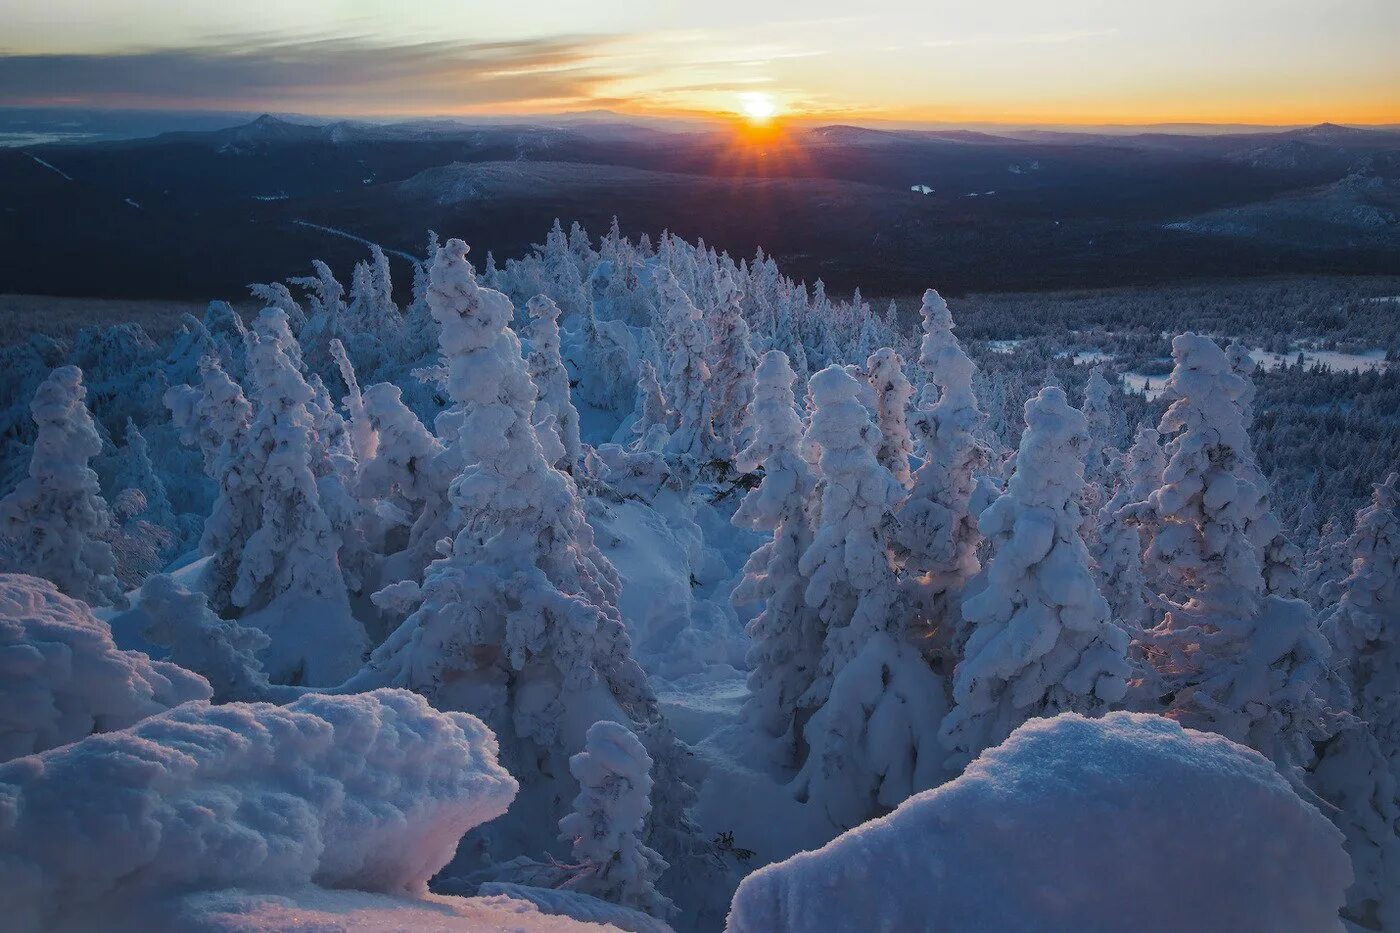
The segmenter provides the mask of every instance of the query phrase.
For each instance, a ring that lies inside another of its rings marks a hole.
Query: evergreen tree
[[[39,386],[29,407],[37,429],[27,476],[0,503],[0,532],[10,545],[9,561],[20,571],[50,580],[65,594],[93,605],[111,605],[122,597],[116,575],[116,561],[109,541],[113,530],[111,514],[101,494],[98,477],[88,463],[102,451],[102,439],[85,404],[86,394],[82,371],[76,366],[57,367]]]
[[[1102,716],[1126,692],[1128,635],[1110,620],[1109,608],[1092,578],[1089,555],[1079,534],[1084,455],[1090,444],[1085,416],[1069,406],[1063,390],[1052,386],[1025,404],[1025,429],[1007,491],[980,516],[980,528],[994,544],[994,556],[962,606],[972,632],[953,680],[954,707],[942,724],[942,739],[962,764],[1003,740],[1028,719],[1065,712]]]
[[[805,581],[798,564],[813,538],[808,512],[816,478],[800,451],[803,429],[792,389],[796,377],[782,351],[768,351],[760,361],[754,399],[749,408],[749,420],[754,428],[753,442],[740,453],[735,466],[744,473],[763,471],[762,482],[745,496],[733,518],[734,525],[772,534],[772,539],[752,552],[731,598],[737,604],[763,602],[763,609],[746,628],[751,644],[746,658],[749,668],[746,713],[759,732],[772,740],[786,764],[795,764],[798,740],[794,726],[803,696],[811,685],[822,653],[820,621],[805,602]]]

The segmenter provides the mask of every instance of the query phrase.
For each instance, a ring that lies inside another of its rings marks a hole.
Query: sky
[[[378,117],[555,112],[607,108],[640,115],[731,114],[758,99],[787,118],[832,121],[1085,125],[1201,122],[1289,125],[1328,121],[1353,124],[1400,123],[1400,0],[861,0],[703,0],[529,0],[525,2],[458,0],[51,0],[0,0],[0,106],[64,106],[253,111]]]

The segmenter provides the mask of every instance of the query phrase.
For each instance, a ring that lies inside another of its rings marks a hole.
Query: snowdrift
[[[821,848],[759,870],[740,884],[727,922],[730,933],[864,929],[1136,931],[1340,931],[1337,913],[1352,875],[1339,832],[1318,811],[1300,799],[1264,756],[1217,736],[1185,730],[1165,717],[1115,712],[1099,720],[1072,714],[1031,721],[972,763],[960,779],[909,799],[890,815],[855,828]]]
[[[87,605],[64,595],[48,580],[20,574],[0,574],[0,762],[70,743],[93,734],[126,728],[138,721],[189,700],[208,700],[213,692],[205,678],[168,662],[154,661],[140,652],[118,650],[107,624],[98,619]]]
[[[266,704],[186,705],[122,730],[0,765],[0,911],[13,931],[85,929],[99,916],[105,928],[168,928],[173,895],[238,887],[305,898],[309,888],[346,888],[397,895],[423,895],[429,878],[448,862],[464,832],[505,812],[518,785],[498,763],[496,737],[473,715],[435,712],[422,697],[403,691],[380,690],[355,696],[306,696],[283,708]]]

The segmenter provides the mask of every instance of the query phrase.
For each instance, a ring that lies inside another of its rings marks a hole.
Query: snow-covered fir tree
[[[550,760],[583,743],[581,719],[631,721],[656,742],[651,751],[668,769],[679,752],[660,718],[650,686],[631,654],[629,637],[616,608],[620,582],[613,567],[597,547],[574,481],[547,461],[532,420],[537,391],[528,374],[518,338],[508,327],[514,308],[504,294],[478,286],[461,240],[444,243],[433,266],[426,300],[441,327],[442,351],[448,366],[448,391],[461,412],[456,442],[465,466],[449,487],[458,529],[448,555],[428,567],[418,607],[377,650],[346,690],[382,685],[405,687],[426,695],[438,708],[469,710],[487,721],[501,739],[504,754],[540,806],[556,810],[564,804],[563,788],[550,775],[562,774],[562,759],[551,765]],[[672,832],[685,834],[687,785],[677,779],[656,808]],[[495,832],[529,833],[521,824],[508,822]]]
[[[1148,657],[1154,667],[1165,710],[1190,727],[1217,732],[1265,753],[1293,780],[1312,757],[1311,741],[1326,737],[1327,661],[1330,650],[1307,603],[1266,594],[1261,539],[1267,542],[1278,525],[1269,512],[1265,479],[1259,473],[1245,425],[1244,408],[1252,390],[1213,340],[1188,333],[1173,339],[1174,368],[1164,390],[1172,400],[1158,428],[1168,439],[1162,485],[1142,502],[1126,507],[1124,515],[1145,525],[1151,537],[1147,557],[1167,575],[1170,612],[1146,638]]]
[[[698,465],[707,464],[711,458],[717,443],[713,429],[711,377],[705,357],[706,333],[702,314],[681,287],[674,274],[668,270],[662,273],[658,291],[664,307],[663,315],[673,329],[668,377],[670,389],[669,398],[674,415],[673,431],[664,448],[667,456]]]
[[[1155,624],[1151,591],[1142,560],[1143,545],[1142,536],[1137,526],[1128,522],[1122,512],[1126,506],[1143,500],[1160,485],[1165,459],[1157,430],[1145,426],[1138,429],[1132,445],[1123,455],[1118,483],[1114,493],[1100,510],[1097,517],[1098,529],[1090,541],[1095,573],[1103,595],[1108,602],[1114,619],[1135,637]]]
[[[598,721],[588,728],[584,750],[569,759],[569,770],[581,787],[571,812],[559,821],[562,842],[570,843],[577,871],[565,886],[617,904],[637,909],[664,920],[673,913],[675,907],[657,890],[656,881],[668,866],[663,857],[643,843],[645,825],[651,809],[652,761],[641,742],[627,727],[612,721]]]
[[[976,473],[989,464],[989,452],[975,434],[984,419],[973,390],[975,367],[953,334],[954,323],[946,302],[935,290],[926,290],[921,307],[924,329],[919,362],[931,379],[922,391],[919,405],[909,418],[910,427],[921,448],[924,460],[913,476],[913,489],[898,511],[895,550],[906,571],[916,610],[915,626],[933,653],[943,658],[946,672],[951,672],[967,636],[959,608],[961,590],[980,568],[977,552],[981,537],[969,505],[977,486]]]
[[[1392,473],[1381,483],[1376,485],[1371,504],[1357,513],[1355,527],[1345,546],[1352,559],[1350,574],[1326,593],[1325,599],[1336,606],[1325,618],[1323,627],[1337,651],[1339,661],[1347,665],[1356,714],[1369,725],[1390,760],[1395,779],[1400,782],[1400,474]]]
[[[875,394],[877,402],[877,423],[882,436],[876,459],[906,488],[911,485],[910,456],[914,450],[908,423],[908,408],[915,391],[904,374],[904,362],[900,355],[892,349],[885,347],[876,350],[866,358],[866,377]]]
[[[716,442],[715,455],[729,461],[747,443],[746,420],[748,407],[754,396],[756,356],[751,341],[749,327],[741,310],[742,290],[733,275],[725,274],[720,277],[716,299],[712,311],[708,316],[708,328],[710,343],[710,386],[713,397],[712,422]]]
[[[762,601],[763,608],[746,629],[751,642],[746,658],[749,668],[746,712],[760,733],[773,740],[780,760],[794,765],[799,738],[795,725],[801,703],[815,676],[821,653],[821,621],[805,600],[806,583],[798,564],[812,541],[810,511],[816,476],[800,452],[804,426],[796,408],[793,385],[797,378],[782,351],[769,350],[759,362],[754,400],[749,407],[749,422],[754,428],[753,441],[739,454],[735,466],[742,472],[764,471],[761,483],[744,497],[732,520],[737,525],[773,536],[750,555],[732,597],[736,605]]]
[[[0,503],[0,532],[10,551],[8,559],[15,569],[50,580],[65,594],[95,605],[109,605],[121,599],[115,555],[109,542],[113,530],[112,517],[89,462],[102,451],[102,441],[88,408],[82,370],[72,365],[56,368],[39,386],[29,407],[37,429],[27,476]]]
[[[1111,620],[1109,609],[1092,576],[1089,555],[1078,533],[1084,457],[1090,443],[1085,416],[1069,405],[1063,390],[1051,386],[1025,404],[1025,429],[1007,491],[983,513],[978,523],[993,545],[994,555],[963,603],[963,613],[972,631],[953,681],[954,706],[942,726],[942,738],[958,762],[965,763],[1001,741],[1029,718],[1068,712],[1101,716],[1126,693],[1128,635]]]
[[[810,750],[793,786],[798,798],[819,809],[834,826],[850,827],[934,784],[942,773],[936,735],[937,721],[945,707],[943,683],[924,662],[918,650],[905,642],[895,605],[900,592],[883,530],[903,489],[875,458],[880,433],[861,397],[863,384],[838,364],[813,375],[809,388],[814,406],[805,442],[817,451],[820,472],[818,517],[812,542],[799,560],[799,572],[807,581],[805,598],[824,628],[820,662],[801,706],[816,708],[803,733]]]
[[[527,335],[530,341],[529,374],[539,393],[534,415],[537,428],[543,433],[541,440],[552,465],[571,473],[582,460],[582,446],[579,430],[579,417],[570,395],[569,377],[560,355],[559,306],[543,295],[531,298],[526,307],[531,323]]]

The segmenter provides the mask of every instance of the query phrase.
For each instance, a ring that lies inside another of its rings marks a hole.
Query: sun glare
[[[758,92],[740,94],[740,109],[745,118],[754,123],[765,123],[776,115],[778,109],[775,101],[770,94]]]

